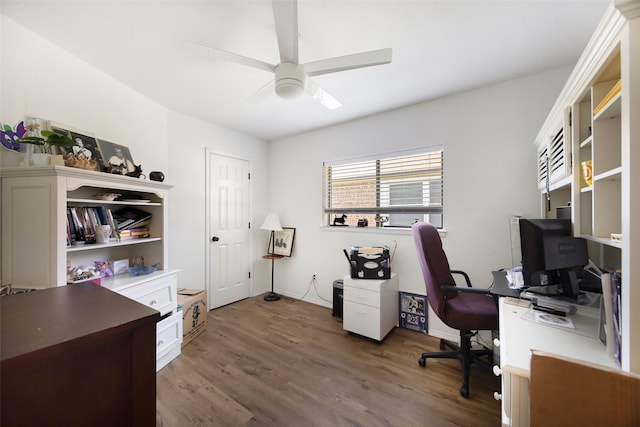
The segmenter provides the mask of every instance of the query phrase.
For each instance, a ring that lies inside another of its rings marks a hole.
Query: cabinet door
[[[3,256],[2,269],[2,281],[6,284],[10,284],[15,288],[32,288],[36,289],[65,284],[64,271],[59,272],[59,266],[64,266],[64,237],[63,219],[59,218],[57,206],[58,190],[58,180],[54,177],[3,178],[2,189],[2,252]]]
[[[571,176],[571,129],[570,108],[567,108],[564,112],[558,126],[548,135],[543,136],[538,143],[538,188],[544,191],[549,191],[551,186],[567,177]]]

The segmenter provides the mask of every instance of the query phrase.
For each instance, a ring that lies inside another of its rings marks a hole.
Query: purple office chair
[[[493,359],[493,353],[491,349],[471,349],[471,339],[478,330],[496,330],[498,326],[498,315],[496,303],[489,293],[489,289],[472,288],[469,277],[465,272],[457,270],[451,270],[438,232],[433,225],[419,221],[412,226],[412,230],[419,260],[426,286],[427,298],[431,307],[437,316],[448,326],[460,330],[460,346],[441,338],[439,350],[452,349],[448,352],[423,353],[419,360],[420,366],[424,367],[426,363],[426,358],[455,358],[461,360],[463,381],[460,394],[467,399],[469,395],[469,376],[471,363],[476,363],[482,366],[490,367]],[[451,274],[459,274],[465,279],[467,286],[457,287]],[[490,356],[488,361],[479,358],[482,356]]]

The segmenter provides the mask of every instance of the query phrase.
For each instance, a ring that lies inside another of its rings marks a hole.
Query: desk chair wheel
[[[468,386],[464,386],[460,388],[460,393],[462,397],[467,398],[469,397],[469,388]]]
[[[421,367],[425,367],[426,365],[426,359],[425,357],[421,357],[418,362]]]

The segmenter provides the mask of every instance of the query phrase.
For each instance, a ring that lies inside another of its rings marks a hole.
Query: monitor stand
[[[544,296],[548,296],[550,297],[563,295],[560,293],[557,285],[545,285],[543,286],[533,286],[525,288],[526,291],[537,295]]]

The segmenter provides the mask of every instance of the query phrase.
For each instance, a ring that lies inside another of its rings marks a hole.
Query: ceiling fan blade
[[[310,79],[307,79],[306,87],[306,91],[309,95],[322,104],[322,105],[331,110],[338,108],[343,105],[327,92],[323,89],[316,83]]]
[[[305,64],[304,67],[307,72],[308,76],[314,76],[332,73],[347,70],[386,64],[390,63],[392,58],[392,48],[382,49],[326,59]]]
[[[247,103],[248,102],[252,104],[257,104],[261,102],[274,93],[275,85],[275,80],[272,80],[258,90],[247,99]]]
[[[219,49],[187,41],[186,43],[202,50],[205,50],[208,56],[217,59],[222,59],[239,64],[262,70],[269,72],[273,72],[276,65],[274,65],[255,59]]]
[[[285,63],[288,62],[298,64],[298,25],[297,0],[272,0],[272,6],[275,23],[281,62]]]

